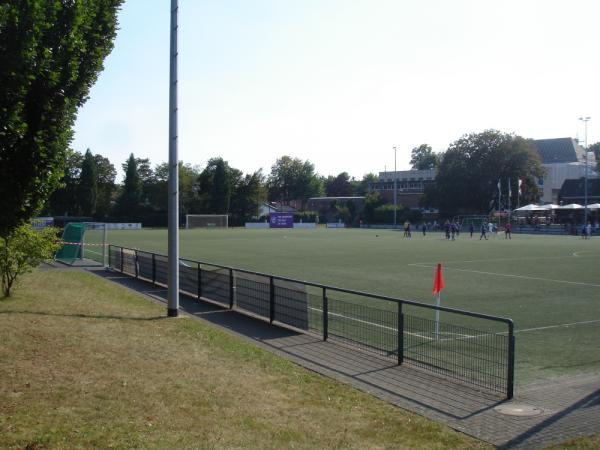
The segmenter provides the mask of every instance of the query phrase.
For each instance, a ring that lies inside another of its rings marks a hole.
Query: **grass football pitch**
[[[516,383],[520,384],[557,375],[600,370],[600,269],[600,237],[587,240],[569,236],[514,235],[512,240],[505,239],[503,235],[491,236],[488,241],[480,241],[477,233],[471,238],[464,232],[456,241],[447,241],[438,232],[424,236],[414,233],[412,239],[404,239],[401,232],[389,230],[328,229],[306,230],[287,230],[199,229],[180,231],[180,257],[241,268],[432,304],[434,300],[431,294],[435,263],[442,262],[445,287],[442,293],[442,305],[514,319],[516,334]],[[108,242],[113,244],[166,254],[167,230],[142,230],[138,231],[109,231]],[[90,231],[86,242],[99,241],[100,232]],[[86,257],[97,257],[98,248],[88,247]]]

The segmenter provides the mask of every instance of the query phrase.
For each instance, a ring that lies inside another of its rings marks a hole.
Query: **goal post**
[[[99,265],[106,266],[107,248],[107,223],[77,222],[69,222],[65,227],[62,236],[62,245],[55,255],[56,260],[68,265]]]
[[[228,228],[228,215],[206,214],[186,214],[186,229],[201,228]]]
[[[104,266],[107,266],[107,259],[108,241],[107,237],[108,231],[108,224],[101,222],[85,222],[85,231],[82,244],[83,252],[83,256],[87,259],[99,262]]]

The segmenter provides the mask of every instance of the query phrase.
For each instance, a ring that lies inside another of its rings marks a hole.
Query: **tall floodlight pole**
[[[393,147],[394,151],[394,193],[393,197],[394,203],[394,228],[398,227],[397,226],[397,179],[396,158],[396,147]]]
[[[587,211],[588,203],[588,152],[587,143],[588,145],[587,138],[587,122],[592,118],[588,116],[589,117],[581,117],[578,119],[584,122],[584,135],[585,143],[584,147],[585,151],[584,180],[584,227],[587,223],[588,209]]]
[[[171,0],[170,27],[170,68],[169,91],[169,168],[168,191],[168,309],[167,313],[168,317],[177,317],[179,305],[179,207],[178,182],[178,165],[177,106],[177,61],[178,45],[177,41],[178,29],[178,0]]]

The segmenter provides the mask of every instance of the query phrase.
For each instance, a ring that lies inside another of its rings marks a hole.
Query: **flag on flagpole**
[[[440,292],[444,287],[444,282],[442,276],[442,272],[441,265],[439,262],[436,267],[433,289],[433,295],[439,294]]]
[[[518,179],[518,194],[521,195],[522,195],[522,187],[521,189],[522,183],[522,179]]]
[[[508,194],[509,198],[510,198],[512,194],[511,187],[510,176],[508,179]]]

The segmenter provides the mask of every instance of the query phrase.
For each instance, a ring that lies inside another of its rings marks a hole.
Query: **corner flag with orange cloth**
[[[444,282],[442,276],[442,274],[441,263],[438,263],[436,267],[433,289],[433,295],[439,294],[440,292],[444,287]]]

